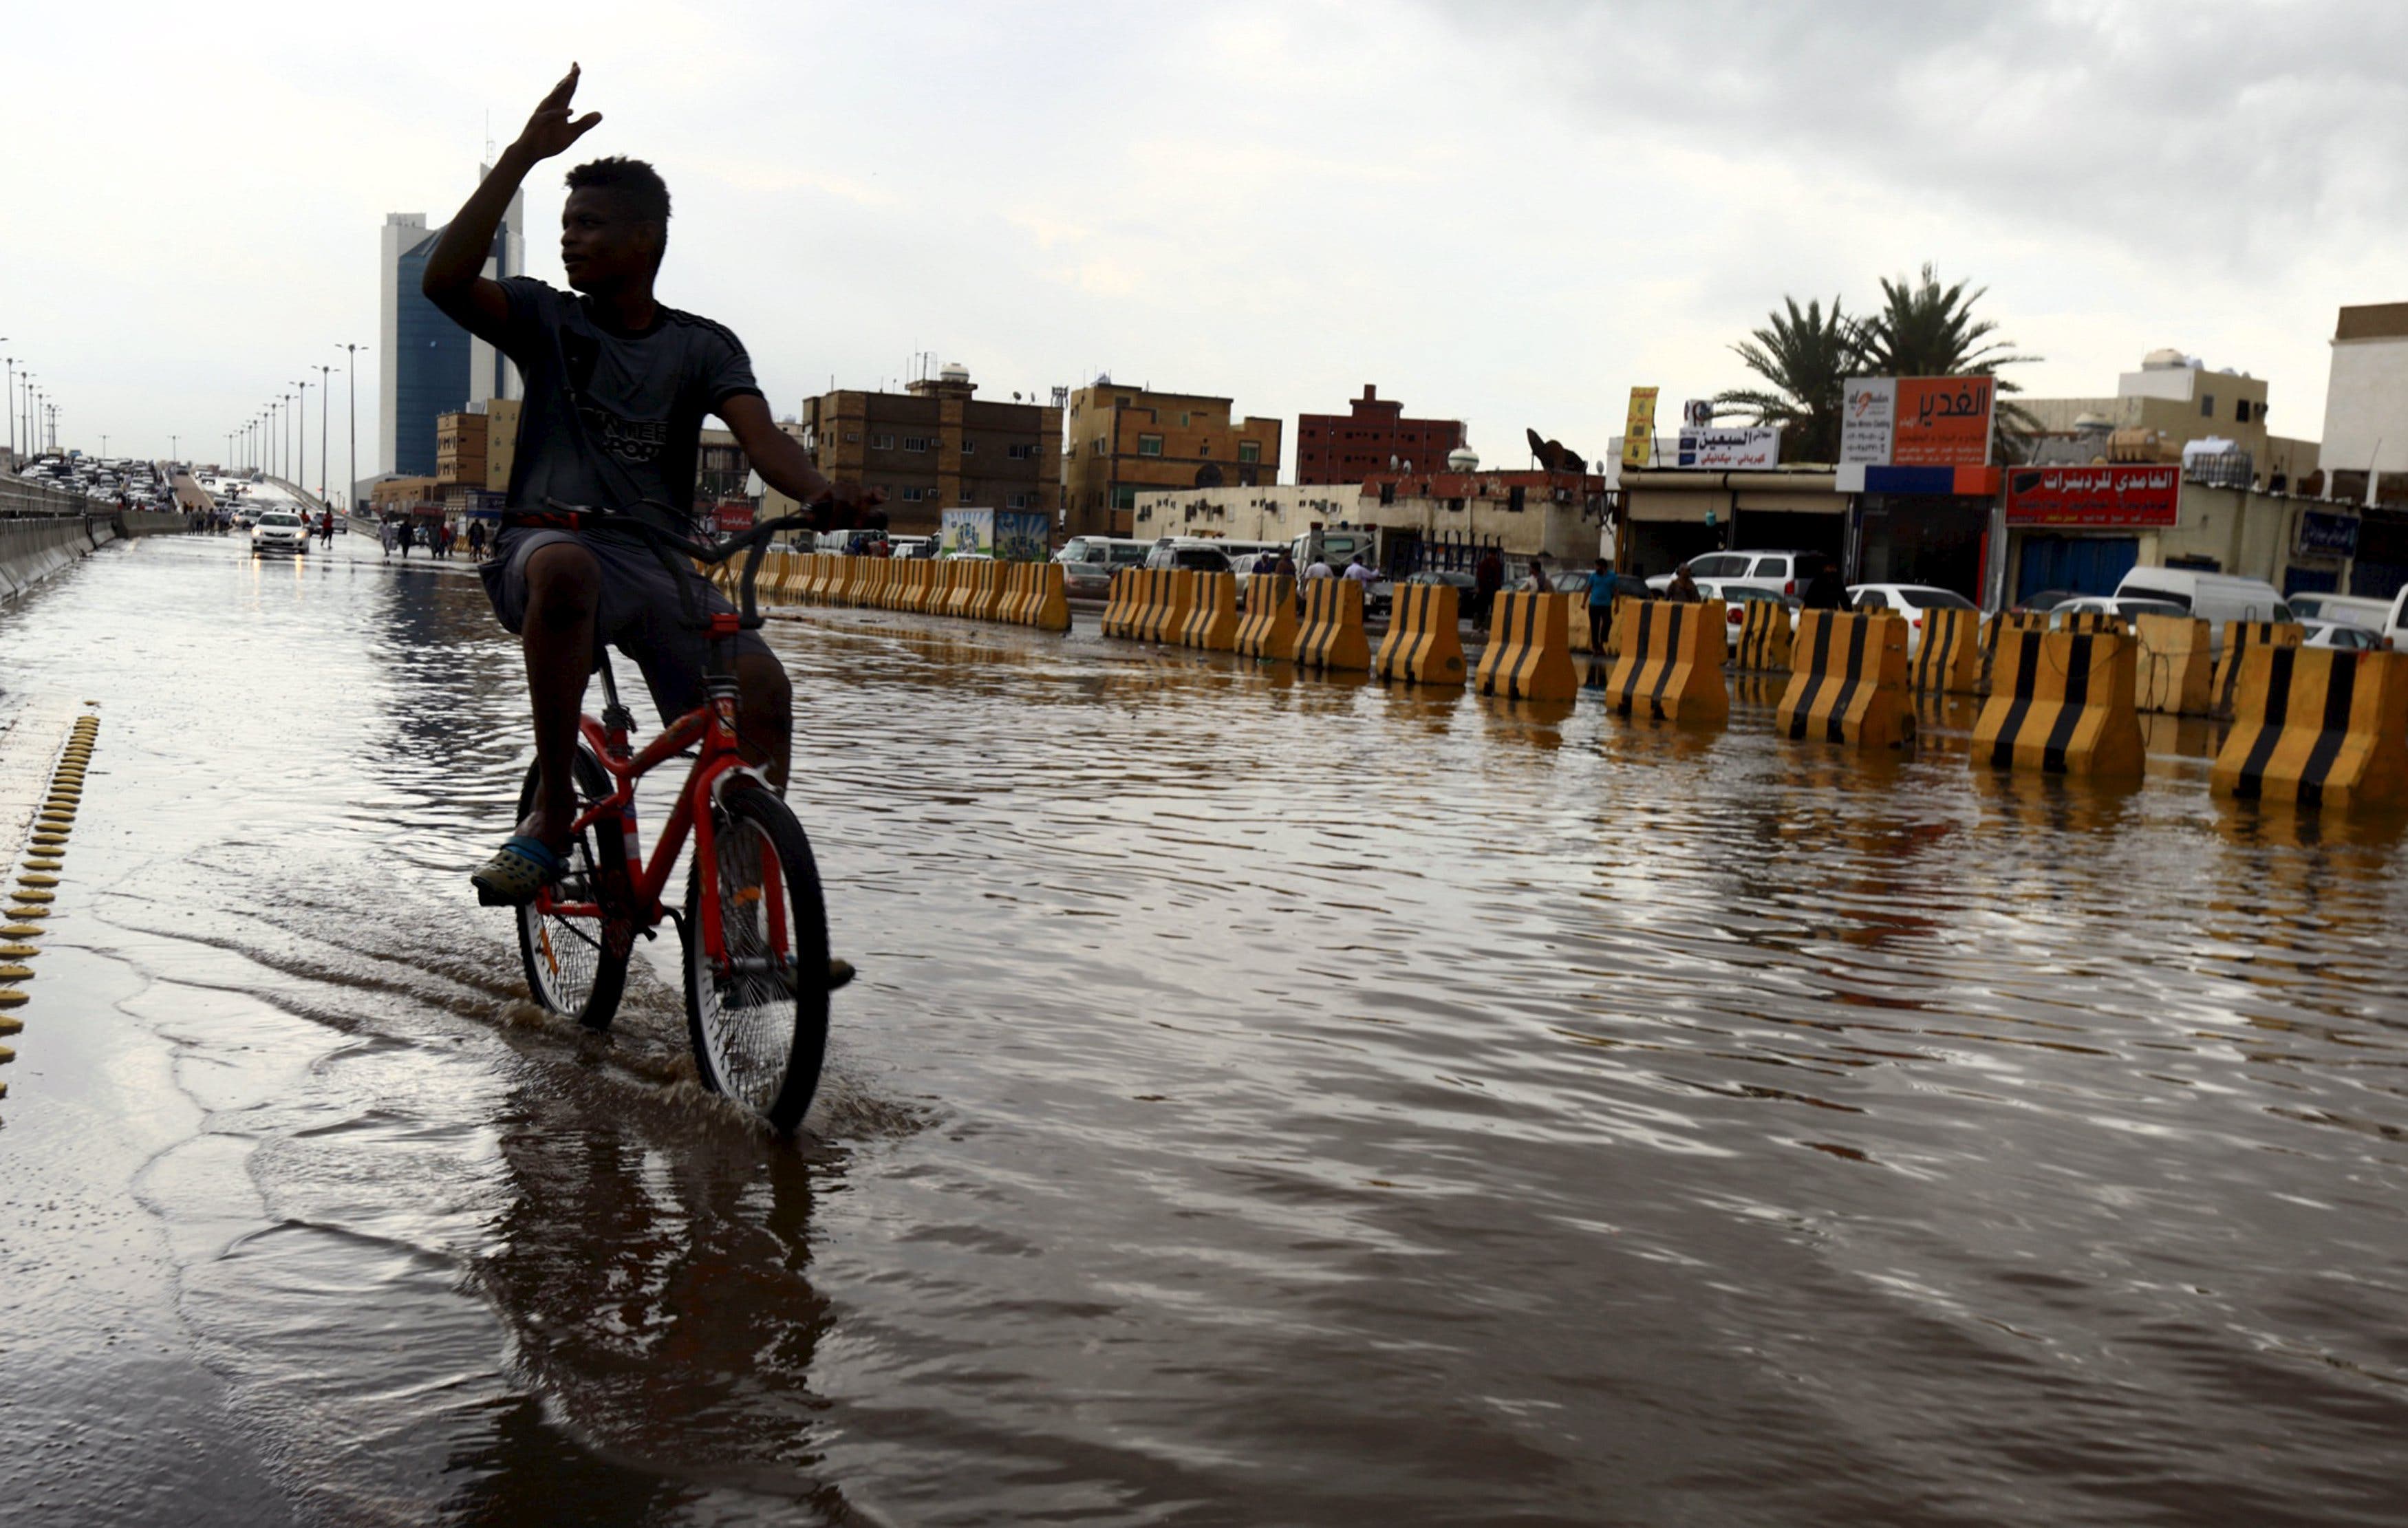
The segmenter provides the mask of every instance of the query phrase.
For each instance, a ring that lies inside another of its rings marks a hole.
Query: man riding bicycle
[[[624,158],[598,159],[569,171],[560,249],[573,296],[528,277],[489,279],[480,274],[508,204],[534,164],[565,151],[602,119],[570,114],[580,71],[574,64],[442,234],[425,268],[422,291],[439,309],[515,362],[525,388],[502,530],[480,571],[497,617],[523,641],[541,789],[538,805],[472,879],[485,904],[524,906],[563,871],[577,809],[571,771],[583,693],[603,641],[637,662],[665,721],[702,704],[707,636],[687,625],[681,578],[704,613],[729,611],[729,602],[677,558],[664,559],[637,529],[555,507],[571,504],[621,510],[679,536],[690,534],[701,419],[719,416],[766,483],[841,524],[876,497],[827,480],[773,420],[739,340],[723,325],[656,303],[652,288],[665,248],[670,197],[651,164]],[[738,731],[744,756],[783,792],[791,742],[791,691],[783,669],[757,631],[737,638]]]

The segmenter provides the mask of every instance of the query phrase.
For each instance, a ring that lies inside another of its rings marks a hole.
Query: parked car
[[[2303,646],[2364,651],[2380,650],[2385,644],[2382,635],[2370,628],[2351,622],[2325,620],[2309,620],[2301,622],[2307,633]]]
[[[1184,538],[1163,537],[1145,555],[1143,566],[1148,569],[1174,568],[1203,572],[1224,573],[1232,571],[1230,561],[1225,552],[1207,542]]]
[[[2051,589],[2027,596],[2010,607],[2017,612],[2045,613],[2071,600],[2081,596],[2073,590]]]
[[[1682,564],[1695,580],[1713,580],[1717,585],[1756,587],[1782,596],[1797,596],[1809,574],[1805,571],[1817,554],[1796,550],[1735,550],[1701,554]],[[1647,587],[1659,593],[1672,581],[1670,573],[1646,578]]]
[[[2392,605],[2390,600],[2328,593],[2302,593],[2286,595],[2286,601],[2294,617],[2300,620],[2318,620],[2345,622],[2379,631],[2385,623]]]
[[[2408,587],[2404,587],[2393,598],[2377,630],[2385,650],[2408,650]]]
[[[1120,569],[1141,567],[1153,545],[1150,541],[1093,536],[1072,536],[1054,556],[1054,561],[1063,565],[1066,594],[1072,598],[1102,599],[1108,597],[1111,575]]]
[[[1702,599],[1725,601],[1727,607],[1726,641],[1727,650],[1736,652],[1746,619],[1747,607],[1755,604],[1768,604],[1784,607],[1793,631],[1797,623],[1798,601],[1750,584],[1707,580],[1700,580],[1698,586]]]
[[[2135,596],[2164,601],[2179,607],[2182,612],[2209,621],[2212,652],[2220,657],[2226,623],[2232,621],[2291,621],[2294,613],[2272,585],[2263,580],[2179,568],[2136,567],[2126,574],[2115,592],[2117,596]]]
[[[251,545],[254,553],[280,551],[297,553],[307,552],[311,534],[298,513],[289,510],[267,510],[259,516],[251,532]]]
[[[1952,610],[1979,613],[1979,607],[1970,600],[1952,591],[1929,585],[1889,583],[1852,585],[1847,591],[1850,609],[1860,611],[1888,611],[1903,615],[1908,621],[1908,650],[1911,657],[1918,649],[1927,611]]]
[[[1616,573],[1614,577],[1614,598],[1626,597],[1646,599],[1660,597],[1660,592],[1652,586],[1650,581]],[[1588,594],[1590,574],[1586,572],[1566,571],[1555,574],[1554,581],[1555,590],[1559,593],[1575,594],[1584,604]]]
[[[2063,600],[2047,612],[2051,629],[2060,629],[2067,623],[2065,618],[2075,613],[2100,613],[2116,615],[2129,621],[2143,614],[2183,616],[2188,613],[2180,607],[2167,601],[2151,598],[2085,595]]]

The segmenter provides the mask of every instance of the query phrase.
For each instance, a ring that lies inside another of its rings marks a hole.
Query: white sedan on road
[[[1907,618],[1909,625],[1909,656],[1917,651],[1927,611],[1941,609],[1979,613],[1979,607],[1960,594],[1936,586],[1890,583],[1851,585],[1847,591],[1850,608],[1861,612],[1892,611]]]
[[[253,523],[251,534],[251,544],[254,553],[276,551],[300,553],[308,551],[310,532],[298,513],[289,509],[272,509],[261,513]]]

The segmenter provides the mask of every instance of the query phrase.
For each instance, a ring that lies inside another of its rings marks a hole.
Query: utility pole
[[[16,432],[14,356],[7,356],[0,360],[5,361],[8,412],[7,441],[9,469],[13,472],[16,466]],[[0,344],[6,344],[6,336],[0,336]]]
[[[347,480],[346,503],[348,510],[356,511],[354,498],[359,478],[356,468],[356,354],[368,347],[346,343],[338,347],[347,351],[347,372],[350,404],[350,475]]]
[[[296,472],[293,480],[295,487],[306,493],[306,392],[312,383],[305,379],[294,383],[297,390],[298,405],[295,418]]]
[[[328,414],[330,403],[330,364],[321,364],[311,368],[321,371],[322,426],[321,436],[321,474],[320,495],[322,508],[330,507],[327,497],[328,434]]]

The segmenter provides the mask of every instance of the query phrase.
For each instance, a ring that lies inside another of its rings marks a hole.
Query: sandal
[[[561,856],[537,838],[526,835],[514,835],[470,878],[482,907],[523,907],[534,901],[544,887],[558,879],[566,870]]]

